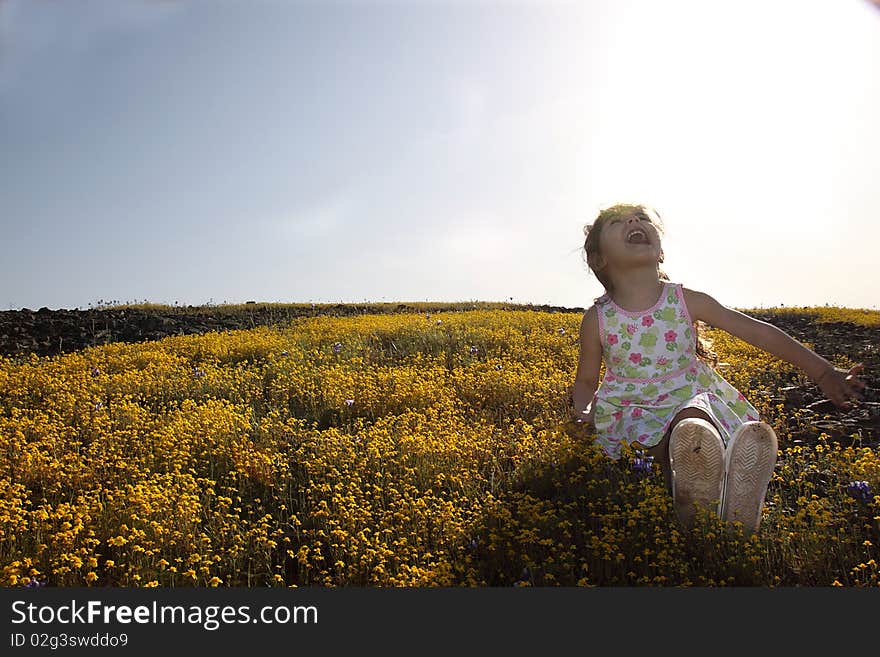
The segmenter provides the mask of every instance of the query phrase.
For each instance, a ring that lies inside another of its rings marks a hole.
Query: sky
[[[644,203],[656,209],[665,224],[663,269],[670,278],[734,308],[810,305],[877,308],[880,185],[875,182],[880,136],[880,8],[867,0],[741,0],[735,3],[668,0],[525,1],[409,0],[388,1],[0,0],[0,309],[81,308],[112,301],[196,305],[246,302],[314,303],[506,301],[585,308],[604,291],[583,260],[584,229],[605,206],[620,202]]]

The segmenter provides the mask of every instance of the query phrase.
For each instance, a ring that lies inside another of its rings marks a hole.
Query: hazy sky
[[[866,0],[608,1],[554,2],[435,0],[382,1],[0,0],[0,309],[82,307],[101,300],[194,304],[213,302],[512,301],[585,307],[604,290],[582,261],[583,228],[605,204],[629,201],[655,206],[666,223],[664,267],[671,279],[712,295],[728,307],[826,304],[876,309],[880,194],[880,11]]]

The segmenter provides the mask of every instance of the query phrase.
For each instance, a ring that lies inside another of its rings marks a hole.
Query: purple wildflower
[[[205,371],[198,367],[195,367],[193,371],[193,376],[196,378],[201,378],[205,376]]]
[[[470,348],[470,354],[473,355],[477,354],[478,352],[478,347],[474,345],[473,344]]]
[[[95,377],[100,375],[101,371],[98,367],[92,367],[94,368],[91,370],[91,374],[94,378]]]
[[[644,451],[638,450],[636,452],[636,456],[633,461],[632,467],[635,472],[640,475],[647,475],[652,473],[654,457],[652,456],[646,456]]]
[[[347,399],[343,401],[348,407],[352,406],[355,400],[353,399]]]
[[[334,353],[338,353],[341,351],[342,347],[342,343],[340,342],[336,342],[333,346],[332,348]]]
[[[289,352],[287,350],[283,350],[280,355],[285,357],[289,355]]]
[[[29,582],[23,586],[26,588],[37,588],[45,586],[45,582],[41,582],[33,578],[31,578]]]
[[[852,481],[847,486],[847,493],[857,500],[866,504],[870,502],[873,498],[869,483],[866,481]]]

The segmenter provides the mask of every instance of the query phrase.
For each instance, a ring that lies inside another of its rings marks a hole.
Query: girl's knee
[[[673,420],[673,425],[679,421],[686,418],[698,418],[713,422],[713,421],[710,415],[701,409],[694,407],[686,407],[677,413]]]
[[[670,434],[677,423],[682,420],[688,418],[695,418],[702,419],[708,422],[721,434],[721,430],[714,419],[706,412],[701,409],[694,407],[686,407],[678,412],[669,426],[666,438]]]

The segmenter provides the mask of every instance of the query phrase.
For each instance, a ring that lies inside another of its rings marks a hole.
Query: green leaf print
[[[712,377],[707,373],[704,372],[699,374],[698,379],[698,383],[703,387],[708,388],[712,383]]]
[[[690,328],[687,328],[685,331],[685,337],[689,339],[692,337],[692,332]]]
[[[621,343],[621,348],[625,350],[629,350],[631,347],[631,343],[628,341],[626,341]]]
[[[677,343],[673,342],[670,342],[666,343],[666,349],[669,351],[676,351],[678,347]]]
[[[626,384],[625,389],[627,392],[631,392],[635,390],[636,388],[635,384],[631,383],[627,383],[629,384]]]
[[[677,362],[679,366],[679,367],[683,367],[688,364],[690,360],[687,356],[683,355],[682,355],[678,357]]]
[[[648,383],[643,389],[643,394],[648,397],[653,397],[659,392],[659,388],[653,383]]]
[[[646,366],[652,364],[652,360],[650,358],[644,357],[640,360],[640,365]]]
[[[610,319],[614,316],[615,312],[613,308],[609,308],[604,312],[605,317]]]
[[[647,331],[641,334],[638,345],[645,347],[653,347],[657,343],[658,337],[656,330],[651,331]]]
[[[671,322],[675,321],[676,317],[676,308],[666,307],[661,310],[654,313],[656,317],[661,320]]]
[[[737,400],[736,402],[728,402],[728,406],[738,415],[743,416],[747,411],[747,403],[741,400]]]
[[[673,304],[677,303],[677,298],[674,292],[670,293],[669,293],[667,297],[667,301],[669,304]]]
[[[691,398],[694,395],[693,386],[689,385],[686,385],[673,390],[671,394],[676,397],[683,400]]]
[[[663,424],[663,423],[659,421],[654,419],[651,419],[647,421],[646,426],[650,429],[658,429],[662,428]]]

